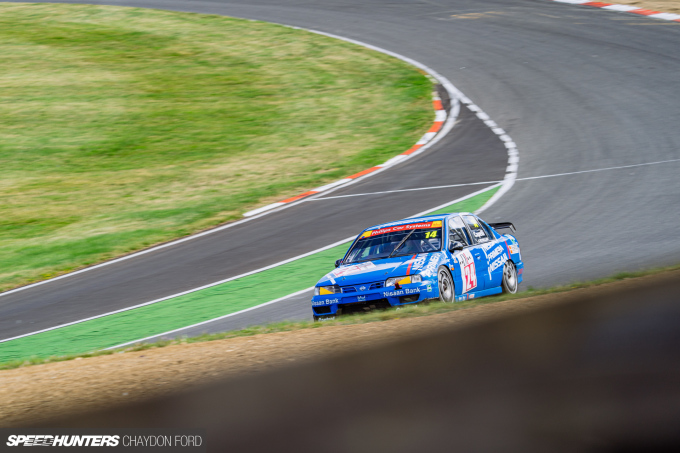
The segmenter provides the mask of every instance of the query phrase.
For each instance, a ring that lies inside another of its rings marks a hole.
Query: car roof
[[[417,222],[424,222],[429,221],[444,220],[448,217],[455,214],[468,215],[472,213],[466,212],[455,212],[453,213],[436,214],[430,215],[420,216],[408,218],[380,224],[374,225],[365,229],[364,231],[385,228],[391,226],[414,223]]]

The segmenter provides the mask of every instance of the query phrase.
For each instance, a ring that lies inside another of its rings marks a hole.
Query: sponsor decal
[[[460,296],[456,296],[455,299],[457,301],[463,301],[467,300],[467,295],[462,295]]]
[[[519,246],[515,244],[510,244],[508,247],[510,254],[516,254],[520,252]]]
[[[357,296],[357,301],[359,302],[366,301],[366,296]]]
[[[326,321],[333,320],[337,317],[333,316],[330,316],[326,317],[321,317],[317,320],[322,321]]]
[[[508,259],[508,257],[506,253],[502,253],[504,254],[500,257],[489,266],[489,270],[490,274],[492,272],[503,265]]]
[[[475,295],[476,294],[472,293],[468,295],[468,299],[474,299]]]
[[[428,263],[425,267],[422,272],[422,274],[429,275],[433,275],[435,274],[439,264],[439,255],[437,254],[431,254],[430,259]]]
[[[495,243],[493,242],[488,242],[490,243],[486,243],[481,246],[484,252],[486,252],[490,249],[494,247]]]
[[[523,273],[523,269],[519,269],[518,271],[518,275],[522,275]]]
[[[503,249],[500,245],[492,251],[487,255],[487,259],[490,261],[497,257],[501,253],[503,252]]]
[[[362,263],[355,265],[340,268],[333,271],[329,274],[333,276],[338,277],[349,275],[369,270],[373,270],[376,266],[371,262],[365,262],[367,263]]]
[[[412,294],[419,294],[420,292],[420,288],[406,288],[404,289],[395,291],[383,292],[383,297],[394,297]]]
[[[359,237],[362,238],[373,237],[375,236],[393,232],[404,231],[415,229],[437,228],[441,228],[443,222],[439,221],[431,221],[433,222],[414,223],[402,225],[397,225],[379,229],[366,231]]]
[[[336,304],[340,302],[339,298],[336,298],[332,299],[328,299],[322,300],[312,301],[312,306],[321,306],[331,304]]]
[[[477,281],[476,270],[473,256],[469,250],[464,250],[458,255],[461,266],[461,276],[463,283],[463,294],[473,289],[477,286]]]
[[[427,287],[427,291],[429,292],[433,291],[432,290],[431,284],[428,284]]]
[[[484,232],[480,230],[476,230],[478,231],[473,231],[473,235],[477,238],[480,238],[485,236]]]
[[[415,271],[421,269],[424,265],[427,259],[427,254],[419,254],[413,262],[411,268]]]

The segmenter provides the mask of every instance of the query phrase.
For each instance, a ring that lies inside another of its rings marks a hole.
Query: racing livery
[[[470,213],[451,213],[412,218],[374,226],[363,231],[354,241],[344,257],[336,262],[336,269],[325,275],[315,286],[312,306],[315,321],[332,318],[337,315],[393,306],[413,304],[432,299],[439,299],[446,302],[462,301],[502,293],[516,293],[523,276],[524,268],[517,239],[511,234],[501,234],[496,230],[515,229],[511,223],[487,223]]]

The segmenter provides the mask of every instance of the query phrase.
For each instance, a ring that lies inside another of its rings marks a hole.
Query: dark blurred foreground
[[[207,450],[223,452],[450,452],[499,451],[526,452],[599,451],[609,452],[680,451],[680,282],[674,272],[660,284],[587,299],[426,337],[247,378],[231,380],[182,395],[51,423],[49,427],[120,427],[207,428]]]

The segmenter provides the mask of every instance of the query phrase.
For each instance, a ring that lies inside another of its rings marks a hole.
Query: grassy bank
[[[272,24],[206,15],[87,5],[0,4],[0,88],[4,93],[0,106],[0,263],[0,290],[46,278],[237,218],[245,211],[367,168],[409,148],[429,126],[433,115],[430,101],[431,83],[418,71],[399,60],[340,41]]]

